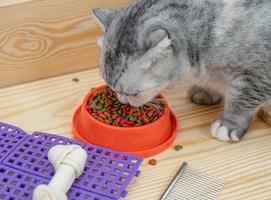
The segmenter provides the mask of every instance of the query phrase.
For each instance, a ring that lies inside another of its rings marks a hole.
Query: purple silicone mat
[[[25,138],[27,137],[27,134],[22,130],[14,126],[9,125],[5,123],[1,123],[0,121],[0,163],[2,163],[3,159]]]
[[[28,200],[32,199],[32,194],[34,187],[35,186],[39,184],[44,184],[44,183],[48,184],[49,180],[42,178],[38,176],[30,175],[26,173],[22,173],[19,171],[15,169],[1,166],[0,169],[1,176],[0,177],[0,199],[7,200]],[[77,188],[73,188],[68,192],[69,200],[76,200],[80,199],[89,200],[111,200],[111,198],[107,198],[103,196],[94,193],[90,193],[87,191]]]
[[[127,192],[125,189],[134,176],[139,176],[140,172],[138,169],[142,161],[141,158],[124,153],[92,145],[85,144],[59,136],[36,132],[29,136],[22,130],[12,126],[0,122],[0,127],[5,127],[0,129],[0,156],[2,163],[0,166],[0,200],[28,200],[32,199],[32,193],[34,188],[41,183],[48,183],[54,174],[54,170],[47,158],[47,153],[51,147],[60,144],[79,144],[87,151],[88,155],[87,163],[83,175],[75,181],[71,189],[68,194],[69,200],[99,200],[118,199],[126,196]]]
[[[59,136],[51,135],[44,133],[35,133],[27,137],[15,148],[3,162],[7,166],[19,169],[24,172],[33,174],[44,178],[51,179],[54,173],[54,169],[53,168],[48,160],[47,155],[50,148],[56,145],[61,144],[79,144],[84,147],[84,145],[70,139],[64,138]]]

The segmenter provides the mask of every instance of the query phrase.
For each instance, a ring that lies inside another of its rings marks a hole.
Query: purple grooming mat
[[[119,199],[127,195],[126,188],[134,176],[139,176],[140,172],[138,169],[142,161],[141,158],[124,153],[92,145],[85,144],[66,138],[60,136],[37,132],[32,135],[28,135],[19,128],[0,122],[0,200],[31,200],[33,191],[36,186],[42,183],[48,184],[54,174],[54,170],[47,157],[47,154],[50,148],[59,144],[79,144],[87,151],[88,157],[84,172],[80,178],[76,179],[68,194],[69,200],[106,200]]]

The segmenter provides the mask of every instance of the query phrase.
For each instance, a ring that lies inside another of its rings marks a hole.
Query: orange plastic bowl
[[[112,149],[130,153],[142,157],[149,157],[153,155],[157,154],[168,148],[172,143],[176,136],[177,125],[177,121],[175,115],[171,111],[167,103],[165,105],[165,111],[162,117],[154,122],[138,127],[118,127],[106,124],[99,121],[92,117],[87,108],[90,99],[92,98],[93,94],[98,92],[105,86],[100,86],[89,92],[89,93],[85,98],[83,103],[76,111],[73,118],[73,131],[75,138],[84,142]]]

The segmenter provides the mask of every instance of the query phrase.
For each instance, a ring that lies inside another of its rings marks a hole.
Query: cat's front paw
[[[227,119],[223,118],[218,118],[218,119],[214,121],[211,127],[211,130],[212,136],[218,138],[219,140],[226,141],[232,141],[236,142],[240,141],[243,136],[244,135],[246,130],[244,130],[237,124]]]

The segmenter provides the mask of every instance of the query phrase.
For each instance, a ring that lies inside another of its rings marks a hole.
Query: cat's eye
[[[130,93],[122,92],[116,92],[119,94],[123,96],[132,96],[137,97],[139,93],[139,92]]]

